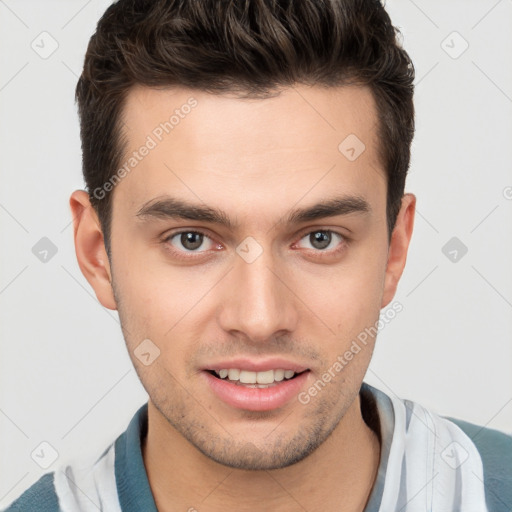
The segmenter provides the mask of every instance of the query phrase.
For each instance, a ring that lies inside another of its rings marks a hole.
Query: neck
[[[360,398],[358,394],[349,410],[329,437],[317,450],[300,462],[285,468],[266,471],[251,471],[236,469],[221,465],[205,456],[179,434],[166,420],[149,400],[148,407],[148,434],[142,446],[143,457],[151,489],[159,512],[170,512],[188,510],[207,510],[211,512],[234,510],[290,512],[296,510],[321,511],[342,509],[347,512],[363,512],[376,478],[380,455],[380,445],[377,435],[366,424],[361,416]]]

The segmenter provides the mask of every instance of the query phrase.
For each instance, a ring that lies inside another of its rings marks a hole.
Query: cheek
[[[306,303],[315,314],[330,328],[331,338],[331,351],[342,351],[346,345],[350,346],[351,340],[356,339],[359,334],[375,324],[379,318],[385,274],[385,255],[377,251],[367,251],[356,254],[343,264],[333,267],[333,271],[322,276],[316,275],[308,277],[304,276],[301,295],[307,298]],[[369,336],[367,341],[372,341]]]
[[[200,319],[205,315],[204,304],[201,299],[212,285],[195,279],[192,284],[187,273],[159,265],[150,266],[131,263],[129,259],[124,259],[115,269],[116,294],[120,298],[119,314],[125,333],[125,339],[130,349],[134,350],[142,340],[149,339],[156,344],[160,351],[160,362],[174,374],[182,371],[178,368],[190,347],[190,340],[200,339]]]
[[[175,295],[170,292],[164,276],[158,274],[151,265],[142,263],[136,252],[123,252],[120,246],[117,251],[113,250],[113,270],[115,291],[118,302],[118,309],[122,324],[126,327],[127,337],[134,344],[142,335],[142,339],[151,337],[158,338],[172,326],[172,320],[169,316],[169,311],[173,311],[172,305]],[[164,311],[168,312],[164,316]]]

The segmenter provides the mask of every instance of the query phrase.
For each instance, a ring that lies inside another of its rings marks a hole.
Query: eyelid
[[[326,250],[304,249],[309,252],[314,252],[315,254],[320,256],[325,255],[331,255],[335,254],[343,249],[350,241],[349,237],[341,232],[331,228],[315,227],[312,230],[311,227],[306,229],[302,233],[298,235],[298,241],[293,245],[295,246],[303,239],[307,236],[317,232],[325,232],[333,234],[339,236],[341,239],[340,243],[333,249]]]
[[[222,245],[213,238],[207,231],[200,228],[187,228],[185,229],[181,228],[174,231],[168,232],[164,234],[161,241],[168,246],[167,249],[171,252],[175,254],[186,254],[185,258],[192,258],[196,255],[202,255],[208,252],[213,249],[198,251],[192,251],[180,250],[175,248],[171,245],[170,240],[176,236],[185,233],[195,233],[200,234],[209,239],[214,246]]]
[[[305,228],[299,232],[296,236],[300,239],[309,234],[322,231],[324,232],[328,232],[336,234],[340,236],[347,241],[349,239],[348,235],[343,233],[343,228],[339,227],[335,228],[326,227],[322,226],[310,226]]]

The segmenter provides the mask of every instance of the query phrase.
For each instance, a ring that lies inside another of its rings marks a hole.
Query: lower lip
[[[213,392],[223,401],[227,404],[235,408],[253,411],[269,411],[283,406],[298,394],[304,386],[310,372],[305,371],[294,378],[289,380],[284,380],[274,385],[267,388],[251,388],[234,384],[227,380],[217,378],[207,371],[203,371],[209,385]]]

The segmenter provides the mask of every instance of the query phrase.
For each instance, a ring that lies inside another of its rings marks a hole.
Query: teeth
[[[228,372],[228,376],[229,380],[239,380],[240,372],[240,370],[236,369],[229,369]]]
[[[257,374],[256,372],[241,370],[243,371],[240,371],[239,379],[241,383],[250,384],[255,384],[257,380]]]
[[[269,370],[267,371],[261,372],[257,372],[255,376],[256,376],[256,380],[258,384],[269,384],[273,382],[274,380],[274,370]]]
[[[221,379],[225,379],[226,377],[231,381],[238,381],[243,384],[260,384],[264,385],[282,381],[284,379],[291,379],[295,374],[295,372],[291,370],[277,369],[258,372],[235,369],[222,369],[215,372]]]
[[[284,379],[285,371],[282,369],[276,369],[278,370],[274,370],[274,380],[278,382],[283,380]]]

